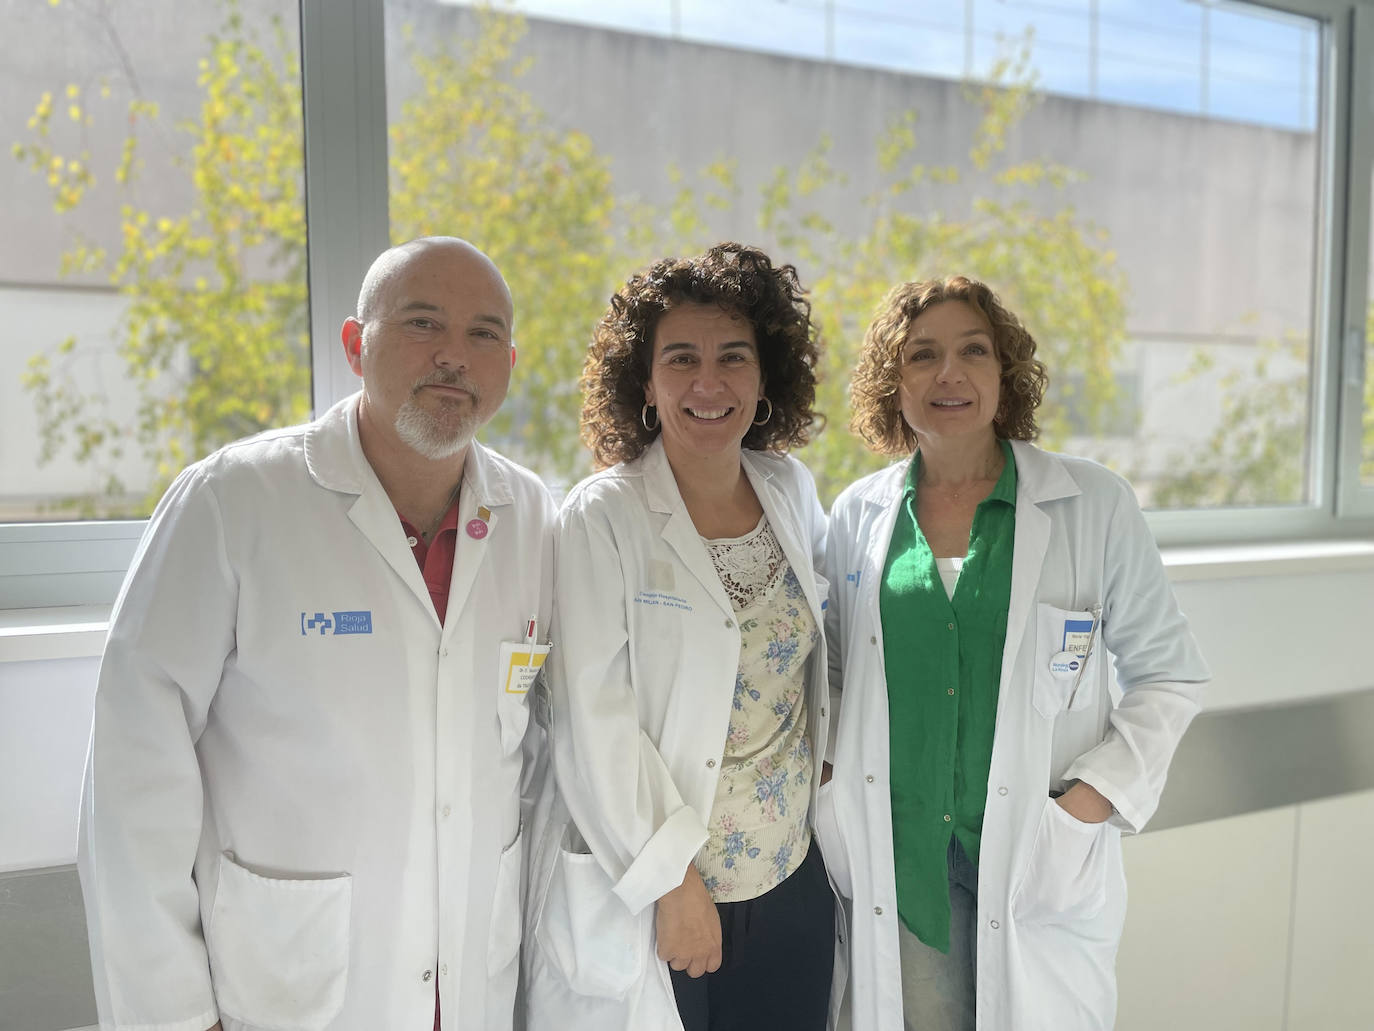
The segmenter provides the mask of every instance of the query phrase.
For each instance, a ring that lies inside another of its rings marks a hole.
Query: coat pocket
[[[217,889],[206,936],[216,998],[223,1015],[269,1031],[314,1031],[325,1027],[341,1010],[345,997],[350,953],[351,879],[348,875],[293,879],[267,877],[250,871],[226,853],[220,857]]]
[[[571,852],[560,847],[536,931],[536,940],[573,991],[588,996],[622,999],[642,976],[655,907],[650,904],[639,915],[632,914],[613,890],[613,882],[590,853]]]
[[[1102,651],[1097,620],[1093,612],[1062,609],[1041,602],[1037,607],[1037,630],[1033,690],[1033,701],[1038,714],[1051,720],[1064,711],[1079,711],[1092,707],[1098,688],[1097,668],[1102,660]],[[1086,659],[1078,658],[1071,633],[1083,633],[1084,627],[1093,627],[1084,635],[1092,639],[1091,651]]]
[[[1066,811],[1052,798],[1047,797],[1032,845],[1026,871],[1012,898],[1012,912],[1019,921],[1045,923],[1068,923],[1094,918],[1106,903],[1107,855],[1103,836],[1116,831],[1106,823],[1090,824],[1078,820]]]
[[[519,974],[519,957],[522,934],[524,867],[524,832],[522,827],[513,842],[504,849],[499,860],[489,927],[487,1005],[488,1025],[493,1028],[509,1028],[514,1010]]]

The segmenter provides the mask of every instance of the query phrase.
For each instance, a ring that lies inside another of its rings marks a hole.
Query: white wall
[[[1118,1031],[1366,1031],[1374,1025],[1374,894],[1370,884],[1374,839],[1374,790],[1143,835],[1128,841],[1124,850],[1131,900],[1118,964],[1120,993]]]
[[[68,864],[75,861],[77,815],[84,757],[88,743],[99,660],[95,656],[48,661],[0,662],[0,872]]]

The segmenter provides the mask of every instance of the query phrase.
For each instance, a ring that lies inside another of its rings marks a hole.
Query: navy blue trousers
[[[722,924],[723,958],[720,969],[697,978],[670,969],[678,1009],[686,1031],[760,1031],[775,1028],[790,1031],[825,1031],[830,994],[835,944],[835,902],[818,844],[813,840],[801,865],[784,881],[756,899],[716,904]]]

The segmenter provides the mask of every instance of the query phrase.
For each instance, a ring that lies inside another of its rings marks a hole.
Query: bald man
[[[512,300],[501,274],[486,256],[461,239],[427,237],[391,249],[375,261],[341,333],[344,351],[363,388],[312,422],[229,445],[182,472],[153,513],[114,611],[100,676],[81,815],[79,857],[101,1027],[147,1031],[306,1029],[394,1031],[446,1028],[510,1029],[513,1021],[521,930],[522,794],[541,748],[526,700],[549,618],[554,506],[538,478],[473,439],[506,397],[514,360]]]

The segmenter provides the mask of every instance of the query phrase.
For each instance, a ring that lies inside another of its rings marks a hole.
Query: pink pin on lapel
[[[465,528],[469,537],[475,540],[481,540],[489,534],[489,521],[491,517],[491,511],[482,505],[478,510],[477,517],[468,521]]]

